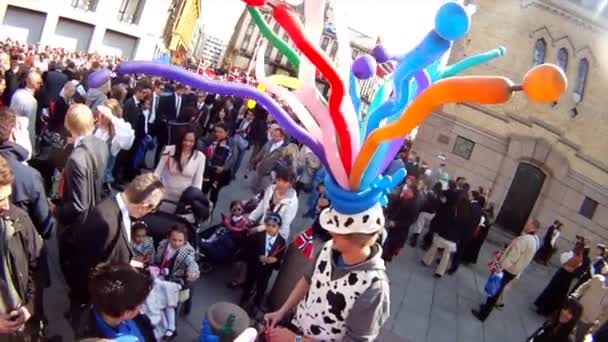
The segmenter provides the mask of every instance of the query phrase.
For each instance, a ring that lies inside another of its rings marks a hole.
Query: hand
[[[288,329],[281,327],[277,328],[274,328],[269,331],[269,337],[270,335],[272,341],[294,341],[296,336],[297,335]]]
[[[259,257],[259,261],[264,264],[268,263],[267,261],[267,257],[263,255],[260,255]]]
[[[267,257],[266,258],[266,264],[273,264],[277,262],[279,260],[275,257],[271,256]]]
[[[329,202],[328,199],[321,197],[323,198],[319,198],[318,203],[318,207],[325,207],[329,206]]]
[[[274,331],[275,326],[282,320],[285,314],[280,308],[279,310],[274,312],[268,313],[264,315],[264,319],[266,323],[266,328],[269,329],[273,329]]]
[[[50,213],[54,213],[56,209],[56,206],[50,198],[48,199],[47,199],[50,211],[52,212]]]
[[[9,314],[4,315],[0,315],[0,334],[10,334],[14,333],[19,330],[24,321],[19,321],[19,317],[14,318],[20,314],[16,311],[14,311]]]
[[[189,272],[186,276],[186,282],[191,283],[195,282],[197,279],[197,278],[194,274],[190,273]]]
[[[216,167],[215,170],[216,173],[220,173],[223,172],[224,168],[223,170],[223,167]]]

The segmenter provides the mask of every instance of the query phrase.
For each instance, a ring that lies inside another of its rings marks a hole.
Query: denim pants
[[[116,160],[116,156],[113,156],[111,153],[108,159],[107,166],[105,171],[104,182],[108,183],[112,183],[114,182],[113,171],[115,164]]]

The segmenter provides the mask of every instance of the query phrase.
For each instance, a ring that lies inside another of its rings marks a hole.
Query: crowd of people
[[[177,336],[178,307],[183,303],[188,312],[189,302],[178,299],[185,293],[191,297],[193,284],[216,264],[234,263],[239,272],[229,286],[243,291],[239,305],[265,323],[266,335],[273,341],[313,340],[374,341],[390,313],[390,292],[385,268],[407,245],[427,250],[421,262],[426,268],[438,264],[433,274],[438,278],[456,273],[461,264],[475,264],[494,221],[494,207],[485,188],[473,189],[464,177],[450,178],[444,164],[433,170],[413,152],[409,141],[385,172],[389,173],[405,167],[409,174],[403,185],[390,196],[386,209],[375,208],[345,234],[333,209],[324,184],[324,171],[318,157],[287,134],[260,105],[250,109],[244,99],[201,92],[167,79],[144,77],[117,77],[97,88],[88,87],[88,74],[122,62],[116,58],[27,45],[8,40],[0,43],[0,254],[0,335],[12,341],[35,340],[45,338],[47,322],[42,297],[50,281],[47,253],[56,238],[60,264],[71,302],[65,314],[77,338],[113,338],[130,334],[141,341],[170,340]],[[598,258],[591,263],[589,245],[581,238],[572,251],[561,256],[562,266],[535,303],[540,314],[551,317],[532,337],[531,341],[568,341],[571,334],[581,342],[590,330],[605,334],[608,296],[606,248],[600,245]],[[555,249],[561,225],[558,221],[548,230],[542,245],[536,234],[541,224],[532,218],[521,234],[496,256],[494,273],[501,273],[500,286],[473,315],[484,322],[495,307],[504,305],[504,293],[535,257],[546,265]],[[232,202],[221,222],[205,230],[224,188],[245,168],[255,197]],[[300,205],[306,206],[305,216],[314,220],[312,227],[296,235],[292,226]],[[277,280],[265,299],[272,272],[278,272]],[[342,307],[348,314],[334,308],[325,313],[324,307]],[[169,218],[160,225],[151,219]]]

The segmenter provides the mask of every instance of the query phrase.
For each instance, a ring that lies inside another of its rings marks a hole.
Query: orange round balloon
[[[544,64],[533,67],[525,75],[523,81],[523,89],[529,99],[537,102],[546,103],[551,103],[557,101],[566,90],[567,86],[567,79],[561,68],[553,64]]]

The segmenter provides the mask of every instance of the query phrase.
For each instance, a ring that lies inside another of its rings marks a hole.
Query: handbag
[[[489,297],[493,297],[497,295],[502,281],[503,276],[503,272],[495,272],[497,273],[492,273],[489,277],[484,288],[484,290]]]

